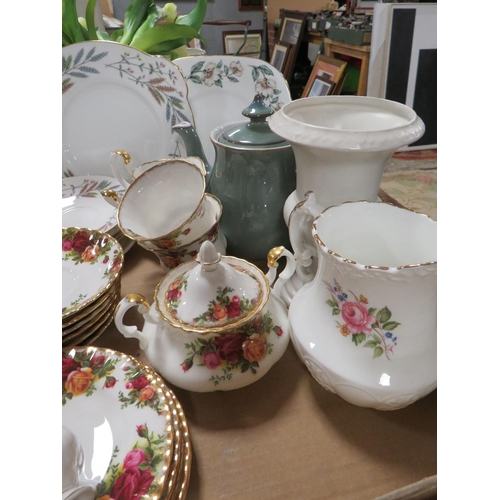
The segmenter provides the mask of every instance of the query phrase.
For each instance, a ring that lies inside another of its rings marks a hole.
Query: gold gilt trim
[[[113,246],[117,246],[121,253],[121,261],[117,267],[116,274],[107,283],[103,289],[77,306],[72,308],[64,313],[62,313],[62,321],[66,321],[73,318],[76,313],[82,312],[84,308],[94,303],[104,295],[108,293],[110,289],[116,282],[121,280],[124,261],[124,253],[123,248],[119,242],[112,236],[108,233],[93,229],[73,226],[68,227],[62,227],[63,232],[69,229],[69,228],[84,231],[94,235],[98,234],[98,239],[106,237],[113,242]]]
[[[312,226],[314,232],[313,236],[318,245],[324,248],[327,253],[336,257],[348,264],[357,265],[366,269],[386,271],[395,270],[399,270],[422,267],[437,264],[437,260],[422,263],[410,264],[394,267],[370,265],[364,265],[350,259],[344,257],[330,249],[327,246],[321,239],[318,234],[318,230],[316,224],[319,219],[327,209],[325,209],[319,216],[314,219]],[[427,218],[433,222],[436,223],[432,218],[425,214],[417,212],[402,206],[398,206],[389,202],[381,201],[383,202],[376,202],[385,205],[392,206],[401,210],[405,210]],[[364,200],[362,201],[347,201],[338,206],[349,203],[374,203]]]
[[[273,247],[275,248],[271,248],[267,254],[267,264],[272,267],[278,267],[278,264],[276,264],[277,260],[282,256],[284,251],[285,251],[285,247]]]
[[[127,189],[119,201],[116,214],[117,221],[117,225],[124,235],[133,240],[138,242],[143,241],[154,241],[160,239],[169,238],[186,225],[192,222],[199,210],[201,205],[205,201],[206,180],[199,167],[195,163],[184,158],[173,158],[171,159],[166,159],[160,163],[143,172],[134,180],[132,184],[140,180],[154,170],[167,164],[178,163],[178,162],[186,164],[193,167],[198,172],[202,179],[203,187],[203,193],[195,209],[189,217],[184,222],[174,229],[165,234],[153,237],[145,237],[132,234],[123,227],[120,218],[120,214],[122,205],[127,196],[131,192],[127,187]]]
[[[154,482],[159,485],[159,491],[156,491],[154,498],[167,498],[168,476],[171,466],[177,459],[178,454],[175,449],[176,437],[179,433],[176,429],[175,423],[177,417],[170,403],[171,398],[165,385],[162,379],[155,370],[148,365],[131,356],[118,351],[106,348],[87,346],[80,347],[77,346],[63,347],[62,351],[67,353],[71,356],[75,355],[70,351],[94,351],[94,354],[105,353],[106,356],[116,356],[129,363],[146,374],[151,386],[162,402],[162,408],[161,413],[154,413],[165,420],[162,433],[165,438],[165,449],[162,457],[165,463],[162,467],[158,469],[158,474],[154,477]]]
[[[245,260],[234,257],[225,256],[224,262],[230,265],[234,263],[239,267],[244,269],[239,269],[236,271],[255,277],[258,284],[260,285],[255,307],[244,317],[224,324],[220,326],[204,327],[187,324],[171,315],[167,316],[163,313],[160,307],[160,299],[164,303],[165,309],[169,310],[163,299],[159,297],[159,292],[162,285],[168,282],[172,283],[180,276],[192,270],[195,266],[199,265],[195,259],[186,262],[177,267],[170,270],[162,279],[155,288],[154,297],[155,305],[156,309],[162,318],[173,327],[178,328],[187,333],[194,333],[205,335],[213,333],[218,334],[223,333],[241,328],[254,319],[257,315],[261,313],[268,301],[271,291],[270,284],[262,271],[257,267]],[[246,269],[250,265],[253,269]]]

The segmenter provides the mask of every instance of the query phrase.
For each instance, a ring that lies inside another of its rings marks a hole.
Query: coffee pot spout
[[[213,166],[209,164],[199,137],[195,129],[191,123],[187,121],[182,121],[172,127],[173,131],[177,132],[182,139],[186,148],[187,156],[197,156],[204,162],[207,173],[206,176],[207,191],[209,186],[213,171]]]

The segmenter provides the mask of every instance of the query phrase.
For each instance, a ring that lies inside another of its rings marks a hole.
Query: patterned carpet
[[[415,211],[425,214],[437,221],[437,149],[429,150],[402,152],[395,153],[388,163],[384,172],[380,186],[381,190],[380,196],[385,201],[401,205]]]

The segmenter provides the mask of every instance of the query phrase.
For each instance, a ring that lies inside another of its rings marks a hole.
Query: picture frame
[[[319,54],[316,60],[308,80],[301,97],[305,97],[309,96],[311,89],[317,78],[330,81],[333,85],[332,89],[335,93],[334,87],[341,80],[348,62],[334,57],[329,57]]]
[[[239,31],[222,31],[224,55],[233,55],[241,48],[239,55],[250,57],[258,58],[260,53],[262,41],[262,30],[248,30],[245,45],[241,47],[245,38],[245,33],[244,29]]]
[[[307,23],[307,12],[293,11],[284,9],[280,11],[280,27],[279,31],[278,42],[282,44],[287,44],[290,46],[286,64],[282,71],[283,74],[289,83],[291,82],[297,57],[299,47],[300,47]]]
[[[286,65],[288,55],[290,49],[290,45],[281,42],[277,42],[273,48],[273,52],[270,59],[270,64],[276,68],[276,69],[282,73]]]
[[[260,11],[264,10],[264,0],[238,0],[238,10],[241,11]]]
[[[332,92],[336,84],[328,78],[324,78],[316,76],[311,85],[308,95],[308,97],[330,95]]]

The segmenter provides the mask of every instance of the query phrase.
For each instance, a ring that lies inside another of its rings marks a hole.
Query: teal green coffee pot
[[[190,123],[184,121],[172,128],[183,138],[188,156],[198,156],[205,162],[207,171],[207,191],[219,198],[223,207],[220,226],[227,240],[227,254],[253,261],[266,261],[268,250],[279,245],[291,248],[288,235],[288,227],[284,219],[283,210],[286,199],[295,190],[296,180],[295,157],[290,143],[270,130],[266,119],[275,112],[263,103],[260,96],[256,95],[253,102],[241,112],[248,120],[244,122],[232,123],[217,127],[210,133],[210,138],[215,148],[215,161],[213,166],[208,165],[199,137]]]

